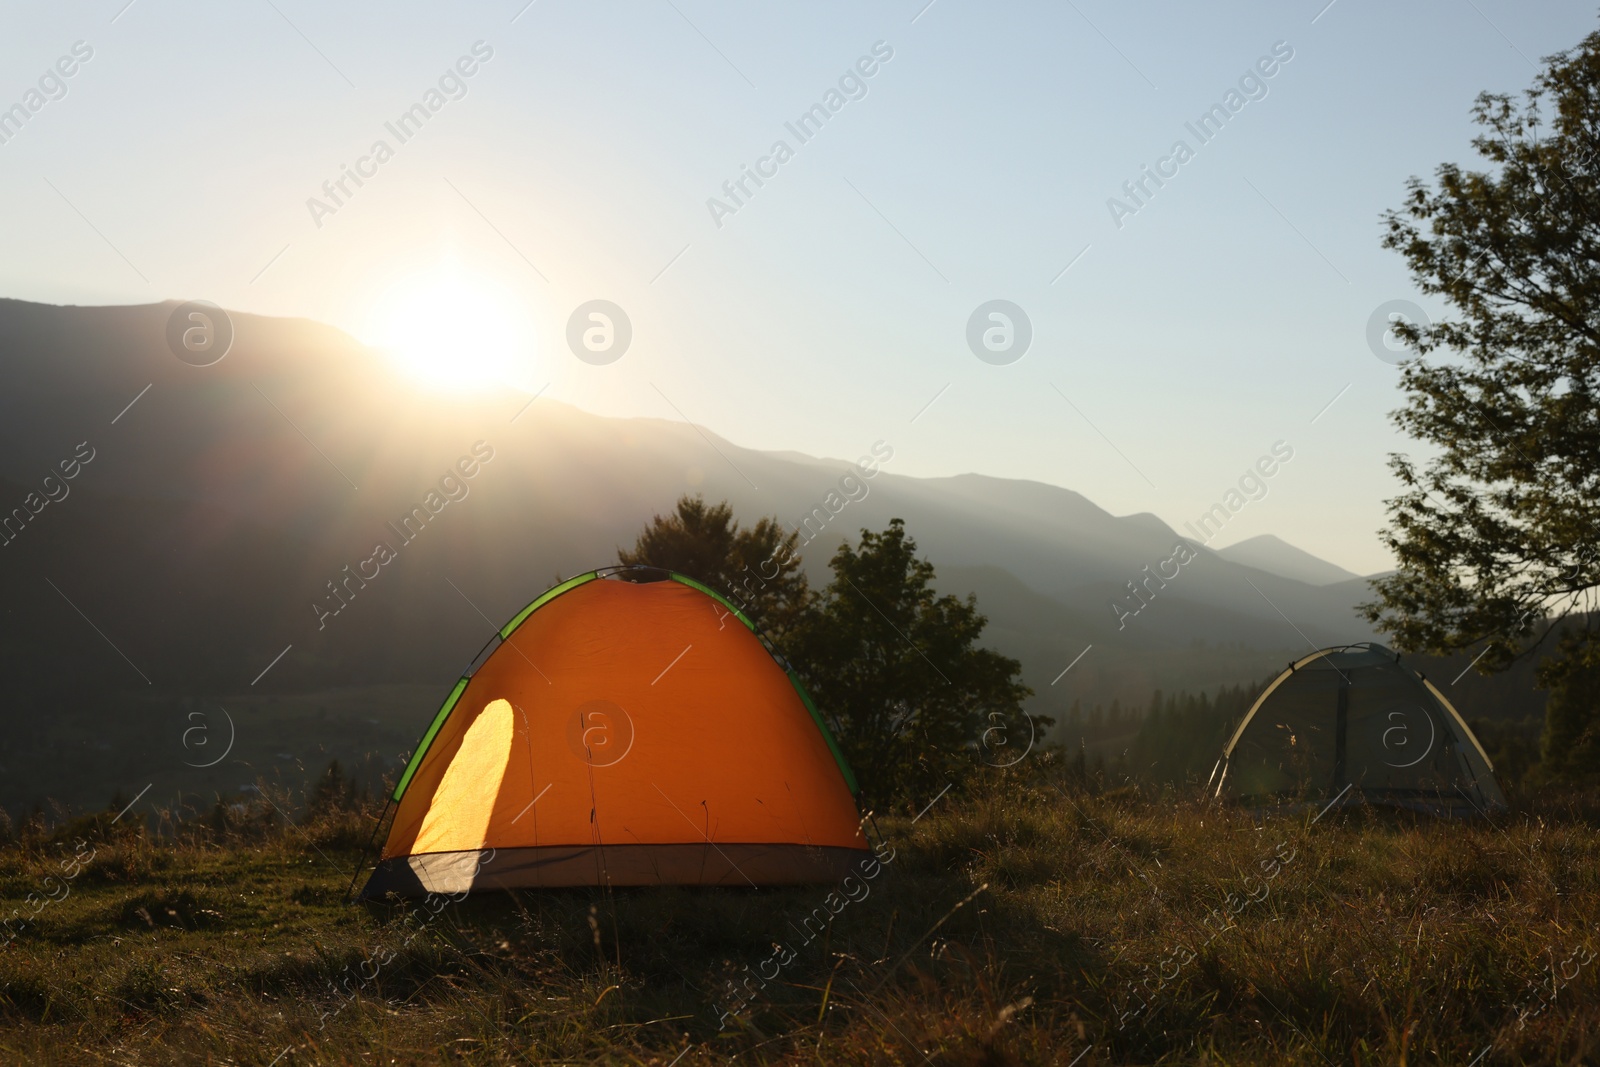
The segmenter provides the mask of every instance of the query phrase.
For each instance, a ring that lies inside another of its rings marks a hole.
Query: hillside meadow
[[[1513,815],[1469,824],[1434,823],[1368,810],[1249,812],[1209,809],[1191,797],[1094,788],[1053,752],[932,805],[924,814],[876,818],[880,869],[846,887],[525,891],[354,906],[345,897],[376,813],[327,795],[291,823],[286,796],[197,813],[103,814],[13,835],[0,859],[0,1062],[284,1065],[317,1063],[922,1064],[1572,1064],[1600,1057],[1600,982],[1594,931],[1600,912],[1600,847],[1593,808],[1525,800]]]

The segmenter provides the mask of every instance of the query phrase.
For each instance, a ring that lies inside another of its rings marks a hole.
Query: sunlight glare
[[[388,286],[374,305],[368,331],[371,343],[387,352],[402,370],[436,387],[471,389],[500,384],[525,385],[531,378],[537,340],[530,314],[511,292],[487,279],[465,273],[452,263],[432,272],[405,277]]]

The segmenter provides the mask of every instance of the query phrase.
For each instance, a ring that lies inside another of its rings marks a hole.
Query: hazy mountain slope
[[[1098,611],[1084,612],[1033,591],[1008,571],[996,567],[943,566],[938,570],[940,590],[962,596],[973,593],[990,621],[985,642],[1020,660],[1025,680],[1036,690],[1030,710],[1062,719],[1075,698],[1088,706],[1117,699],[1144,705],[1153,690],[1199,689],[1268,678],[1301,653],[1291,645],[1214,644],[1192,636],[1161,646],[1129,633],[1105,632]],[[1175,600],[1169,605],[1175,618],[1189,619],[1201,609]]]
[[[1218,555],[1233,562],[1316,586],[1321,586],[1359,579],[1360,576],[1319,558],[1294,546],[1271,534],[1262,534],[1216,550]]]
[[[951,591],[976,590],[991,621],[989,643],[1022,659],[1038,710],[1056,714],[1074,697],[1143,696],[1148,688],[1242,680],[1310,645],[1369,637],[1350,609],[1359,595],[1347,587],[1316,587],[1234,562],[1206,549],[1120,625],[1112,600],[1135,606],[1128,584],[1171,555],[1179,537],[1152,515],[1114,517],[1076,492],[1039,483],[984,477],[908,478],[890,457],[859,500],[828,510],[851,461],[749,450],[679,421],[598,418],[555,401],[512,393],[454,394],[417,387],[393,375],[381,358],[341,333],[313,323],[236,314],[234,350],[214,367],[190,367],[168,352],[164,334],[172,305],[68,309],[0,300],[0,515],[8,514],[81,446],[94,450],[62,499],[45,506],[0,553],[0,648],[27,682],[13,687],[0,708],[7,723],[132,721],[149,714],[153,696],[178,693],[220,705],[231,694],[289,694],[397,683],[437,684],[443,690],[493,630],[557,577],[608,564],[648,518],[687,491],[729,500],[747,521],[768,513],[807,531],[806,566],[820,582],[840,541],[901,516]],[[481,456],[460,500],[449,502],[408,542],[396,526],[476,446]],[[347,577],[382,544],[396,555],[367,581]],[[175,746],[186,711],[158,723]],[[1053,687],[1060,670],[1088,644],[1097,647]]]

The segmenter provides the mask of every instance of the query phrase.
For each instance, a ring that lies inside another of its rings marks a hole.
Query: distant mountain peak
[[[1168,537],[1179,538],[1178,534],[1167,522],[1151,512],[1139,512],[1120,517],[1120,521],[1129,525],[1158,535],[1164,538]]]
[[[1222,558],[1280,576],[1318,586],[1359,579],[1361,576],[1311,554],[1271,534],[1262,534],[1215,550]]]

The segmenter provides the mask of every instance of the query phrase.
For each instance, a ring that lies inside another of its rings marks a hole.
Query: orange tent
[[[616,568],[580,575],[548,590],[503,627],[480,665],[458,681],[413,754],[392,795],[398,805],[381,857],[361,897],[490,888],[665,884],[750,885],[835,881],[869,853],[853,797],[856,782],[837,745],[793,672],[783,667],[744,615],[711,589],[680,575],[644,568]]]

